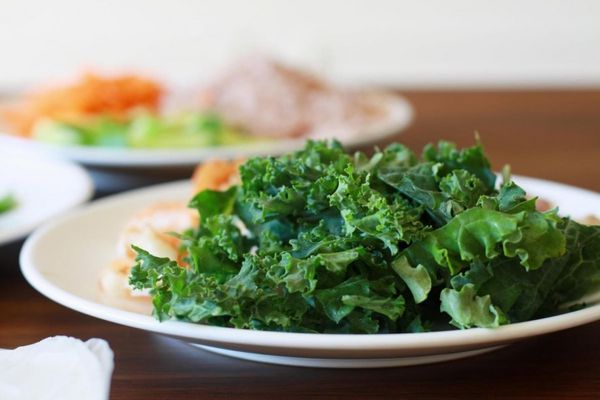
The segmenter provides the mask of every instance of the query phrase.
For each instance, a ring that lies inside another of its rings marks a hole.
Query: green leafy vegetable
[[[156,317],[240,328],[304,332],[362,333],[421,332],[436,327],[489,328],[560,312],[563,304],[576,301],[600,285],[600,227],[587,227],[558,216],[555,210],[543,213],[536,210],[535,199],[528,199],[523,189],[510,181],[508,171],[500,188],[480,145],[460,150],[448,142],[426,146],[421,159],[406,147],[396,143],[370,157],[360,153],[348,156],[338,142],[309,142],[303,150],[278,157],[254,157],[240,167],[241,184],[222,192],[208,190],[198,193],[189,204],[200,213],[200,227],[180,234],[184,257],[183,263],[156,257],[137,247],[137,263],[131,270],[130,283],[137,289],[150,289]]]
[[[432,287],[432,282],[429,274],[424,266],[420,264],[413,268],[410,265],[405,257],[399,257],[393,261],[391,266],[396,273],[401,277],[408,287],[412,294],[416,303],[420,303],[426,300],[429,293]]]
[[[0,214],[7,212],[13,209],[17,206],[17,202],[14,196],[9,194],[2,197],[0,197]]]
[[[63,145],[97,146],[104,147],[163,148],[179,148],[202,147],[247,143],[257,139],[226,125],[219,117],[211,113],[201,112],[188,112],[172,115],[158,115],[146,112],[138,112],[123,120],[104,115],[84,119],[77,123],[65,122],[48,119],[40,121],[34,126],[33,135],[37,140]]]
[[[452,317],[451,325],[452,324],[460,328],[478,327],[493,328],[497,327],[505,321],[501,310],[494,306],[489,295],[481,296],[477,296],[475,287],[471,284],[465,284],[459,291],[454,289],[444,288],[440,294],[441,310],[445,312]]]

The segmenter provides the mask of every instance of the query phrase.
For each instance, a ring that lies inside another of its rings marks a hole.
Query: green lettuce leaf
[[[225,191],[204,190],[195,195],[189,203],[189,207],[197,210],[203,222],[210,217],[224,214],[229,215],[233,212],[238,189],[236,186],[234,186]]]
[[[484,153],[483,147],[479,144],[469,148],[458,150],[454,144],[444,141],[440,141],[436,147],[431,144],[424,147],[423,154],[423,160],[441,164],[440,173],[444,176],[455,170],[464,170],[478,177],[488,190],[494,190],[496,180],[496,176],[490,167],[490,164]]]
[[[455,217],[443,227],[429,233],[420,241],[414,243],[402,253],[412,265],[422,264],[431,272],[440,266],[448,269],[452,276],[475,260],[490,260],[502,255],[509,257],[518,257],[522,265],[527,269],[538,269],[547,258],[562,256],[566,249],[564,234],[557,227],[558,221],[554,214],[543,214],[536,212],[522,212],[515,214],[509,214],[482,208],[472,208]]]
[[[476,291],[473,285],[467,284],[459,290],[444,288],[440,295],[441,311],[445,312],[452,317],[451,324],[461,329],[474,327],[489,328],[494,328],[500,326],[504,321],[504,317],[501,310],[495,307],[492,303],[490,295],[482,296],[477,296]]]
[[[12,195],[5,195],[7,196],[0,197],[0,214],[7,212],[13,209],[17,206],[17,202],[14,196]]]
[[[425,267],[419,264],[415,268],[411,267],[409,263],[405,257],[400,257],[392,262],[392,267],[397,274],[399,275],[409,288],[413,296],[415,303],[420,303],[426,300],[432,287],[432,281],[430,276]]]

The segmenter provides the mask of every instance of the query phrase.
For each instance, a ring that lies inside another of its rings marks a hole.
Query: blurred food
[[[353,134],[374,122],[386,117],[386,97],[381,92],[354,91],[338,88],[308,73],[287,66],[265,57],[254,56],[245,59],[232,66],[218,79],[203,90],[201,94],[201,100],[203,107],[214,110],[229,123],[243,127],[251,134],[273,137],[307,137],[336,136],[340,139]]]
[[[243,164],[243,160],[236,160],[232,161],[222,160],[212,160],[197,167],[192,177],[192,181],[194,192],[195,193],[208,189],[213,190],[225,190],[230,187],[239,183],[239,176],[238,172],[240,164]]]
[[[551,210],[554,206],[552,203],[545,199],[541,198],[537,198],[536,205],[537,210],[542,212]]]
[[[81,123],[69,123],[46,119],[36,124],[32,133],[33,137],[41,141],[60,144],[114,147],[149,148],[187,148],[233,144],[248,141],[248,137],[227,126],[215,115],[199,112],[183,112],[172,115],[160,115],[137,109],[127,120],[120,120],[104,115],[88,119]]]
[[[13,195],[7,194],[9,195],[0,196],[0,214],[7,212],[13,209],[17,206],[17,202]]]
[[[284,65],[265,57],[253,56],[233,65],[199,92],[200,101],[184,101],[183,92],[173,93],[154,80],[136,75],[106,76],[87,74],[71,84],[39,90],[18,101],[0,108],[0,122],[7,126],[9,133],[23,137],[60,145],[141,148],[191,148],[234,145],[276,139],[309,138],[337,138],[343,142],[375,132],[388,132],[398,120],[398,111],[402,108],[401,120],[406,121],[406,106],[398,107],[398,97],[381,91],[351,90],[339,88],[313,75]]]
[[[45,142],[66,145],[143,148],[186,148],[234,144],[254,140],[243,133],[228,126],[215,114],[199,110],[191,111],[180,111],[170,114],[163,114],[160,108],[165,96],[165,91],[161,85],[149,79],[131,75],[126,75],[110,78],[89,73],[73,84],[48,89],[30,94],[21,101],[3,108],[0,116],[12,133]]]
[[[595,215],[590,215],[588,216],[582,220],[582,223],[589,225],[600,225],[600,218],[599,218]]]
[[[197,215],[183,202],[163,202],[151,206],[135,214],[125,227],[120,237],[117,252],[120,257],[129,260],[135,260],[135,252],[131,249],[130,244],[140,242],[156,249],[156,252],[162,257],[168,257],[180,259],[179,248],[180,240],[175,236],[168,233],[171,232],[183,231],[191,227],[198,222]]]
[[[101,115],[117,119],[126,119],[130,111],[141,108],[154,111],[158,109],[164,90],[158,83],[146,78],[130,75],[124,75],[112,78],[89,73],[72,84],[52,88],[32,93],[24,98],[22,102],[6,109],[3,113],[4,120],[19,134],[25,136],[31,136],[37,123],[46,119],[65,123],[80,124],[91,118]]]
[[[556,207],[554,204],[547,200],[542,198],[536,198],[536,209],[541,212],[547,212],[551,210]],[[578,221],[579,222],[586,225],[600,225],[600,219],[595,215],[589,215],[583,218],[579,218]]]
[[[135,259],[135,253],[131,247],[131,243],[142,243],[146,246],[153,249],[155,253],[162,257],[167,257],[181,260],[183,263],[183,255],[179,250],[181,243],[180,239],[169,233],[184,231],[193,227],[197,222],[197,215],[189,209],[184,202],[162,202],[143,209],[134,215],[128,220],[119,237],[115,260],[101,272],[99,283],[100,291],[103,302],[133,311],[148,313],[151,309],[148,296],[142,293],[134,293],[128,285],[128,276]]]
[[[150,298],[146,293],[133,290],[128,283],[131,268],[135,263],[136,254],[132,249],[131,244],[141,245],[149,249],[159,256],[177,260],[184,265],[184,255],[181,251],[181,239],[172,232],[181,232],[192,228],[198,224],[198,215],[183,202],[163,202],[151,205],[135,214],[127,222],[118,239],[115,259],[107,267],[102,270],[99,280],[101,299],[104,303],[133,311],[149,314],[152,308]],[[231,161],[213,160],[198,166],[192,177],[191,187],[193,194],[206,189],[217,190],[225,190],[239,181],[238,168],[242,161]]]

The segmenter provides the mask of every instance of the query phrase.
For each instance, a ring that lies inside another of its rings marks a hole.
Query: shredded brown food
[[[215,111],[229,123],[243,128],[252,135],[272,137],[298,137],[302,136],[315,137],[334,135],[341,138],[387,116],[381,92],[352,91],[339,88],[303,71],[295,69],[260,55],[255,55],[241,60],[230,67],[220,77],[202,90],[200,94],[201,106]]]

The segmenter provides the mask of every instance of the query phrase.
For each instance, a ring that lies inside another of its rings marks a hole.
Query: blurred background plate
[[[66,161],[55,160],[21,151],[11,151],[0,144],[0,196],[7,194],[13,195],[17,203],[15,208],[0,215],[0,245],[6,244],[21,239],[45,221],[54,216],[78,205],[91,198],[93,191],[92,181],[84,169]]]
[[[97,189],[104,194],[190,176],[195,166],[209,159],[229,159],[246,158],[257,155],[277,155],[303,147],[307,138],[285,138],[269,141],[236,145],[181,149],[138,149],[55,145],[6,134],[0,134],[0,147],[4,149],[30,150],[42,155],[55,157],[77,162],[85,166],[90,171]],[[399,95],[386,95],[383,103],[387,112],[387,117],[372,124],[367,128],[341,141],[349,149],[376,144],[399,133],[408,127],[413,117],[413,110],[409,102]]]

